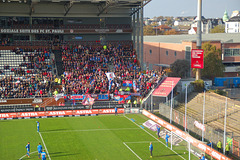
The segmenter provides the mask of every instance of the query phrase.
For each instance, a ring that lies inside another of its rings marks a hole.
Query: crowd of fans
[[[119,46],[110,45],[103,47],[95,47],[77,46],[74,48],[70,48],[66,46],[63,46],[62,57],[64,71],[64,77],[62,83],[65,94],[103,94],[107,93],[114,94],[118,94],[119,91],[124,91],[125,87],[122,86],[123,80],[129,80],[135,82],[135,90],[132,89],[132,92],[138,92],[144,97],[159,81],[161,77],[161,73],[156,71],[147,71],[147,74],[142,74],[139,67],[138,67],[136,54],[131,45],[126,46],[117,45]],[[112,72],[115,74],[115,78],[110,82],[106,75],[107,72]]]
[[[23,55],[23,63],[20,64],[19,67],[15,68],[11,68],[11,71],[15,73],[13,74],[16,76],[23,76],[27,74],[41,74],[45,76],[49,73],[52,69],[53,60],[50,59],[50,52],[46,49],[23,49],[25,50],[17,48],[13,50],[16,54],[20,54]],[[23,67],[28,69],[27,70],[23,69]]]
[[[76,47],[62,46],[62,62],[64,73],[60,78],[55,75],[52,75],[52,65],[54,64],[54,60],[50,60],[50,52],[45,49],[21,49],[17,48],[13,50],[16,54],[23,54],[23,62],[18,68],[11,68],[11,71],[15,73],[15,77],[6,76],[0,80],[0,94],[1,98],[18,98],[39,97],[48,96],[55,91],[53,89],[53,84],[62,85],[62,89],[57,92],[63,92],[67,95],[80,94],[122,94],[122,92],[133,92],[138,93],[142,96],[146,96],[149,91],[159,83],[162,73],[158,71],[151,71],[147,70],[144,74],[140,71],[140,67],[138,67],[136,54],[131,45],[118,45],[98,46],[94,47],[77,45]],[[124,87],[122,84],[124,80],[130,81],[135,85],[132,87]],[[115,74],[115,78],[109,80],[105,73],[112,72]],[[27,68],[23,70],[21,67]]]
[[[12,77],[13,76],[4,77],[1,79],[0,80],[0,95],[2,99],[7,98],[21,98],[40,97],[44,97],[49,96],[49,91],[51,91],[52,85],[51,86],[52,78],[50,72],[48,76],[38,75],[33,76],[27,75],[21,76],[20,78]]]
[[[1,98],[20,98],[41,97],[45,97],[50,95],[52,87],[52,66],[53,62],[50,58],[50,54],[49,50],[45,49],[27,49],[16,48],[12,50],[18,55],[22,55],[23,59],[22,63],[18,67],[4,66],[4,69],[7,69],[14,73],[14,76],[4,75],[4,70],[1,74],[3,78],[0,79],[0,94]]]

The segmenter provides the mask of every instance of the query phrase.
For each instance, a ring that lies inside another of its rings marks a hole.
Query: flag
[[[122,86],[127,87],[132,87],[133,86],[133,82],[130,80],[124,80]]]
[[[93,78],[90,82],[91,87],[94,83],[95,81]]]
[[[133,89],[135,92],[137,88],[136,87],[136,81],[134,79],[133,84]]]
[[[54,97],[55,101],[58,101],[59,99],[64,97],[64,94],[62,93],[58,94],[57,93]]]
[[[109,83],[109,90],[111,90],[111,85],[112,87],[113,80],[110,80]]]
[[[112,80],[114,80],[115,76],[116,75],[112,72],[108,72],[107,74],[106,72],[106,75],[109,81]]]
[[[123,100],[124,99],[120,96],[114,96],[114,100],[116,101],[120,101],[119,102]]]
[[[76,105],[75,98],[73,100],[73,105]]]
[[[82,104],[85,105],[93,105],[94,104],[94,100],[88,93],[88,96],[87,94],[85,98],[82,102]]]

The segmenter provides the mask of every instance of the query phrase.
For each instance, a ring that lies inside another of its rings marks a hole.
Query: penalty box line
[[[129,147],[124,141],[123,144],[136,156],[139,160],[143,160]]]
[[[138,159],[142,160],[141,157],[136,154],[127,144],[128,143],[134,144],[135,143],[135,144],[140,143],[144,143],[157,142],[158,144],[158,141],[140,141],[136,142],[124,142],[122,143],[135,155]]]
[[[166,145],[161,141],[155,137],[156,137],[146,130],[145,129],[141,128],[141,126],[139,125],[136,122],[134,122],[129,117],[125,116],[130,121],[136,125],[141,129],[151,136],[159,142],[162,143],[166,147]],[[187,160],[175,151],[170,149],[170,148],[169,149],[174,152],[177,155],[182,158],[182,159]],[[169,148],[167,147],[167,148]]]
[[[38,132],[42,141],[48,156],[49,160],[51,160],[51,158],[48,151],[42,136],[40,132]]]
[[[61,132],[59,133],[66,132],[84,132],[99,131],[107,131],[122,130],[138,130],[141,128],[114,128],[116,129],[112,128],[114,129],[93,129],[79,130],[66,130],[60,131],[62,130],[56,131],[50,131],[40,132],[43,133],[58,133]]]

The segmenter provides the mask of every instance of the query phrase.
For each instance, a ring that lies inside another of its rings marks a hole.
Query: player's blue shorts
[[[43,153],[41,152],[43,151],[38,151],[39,154]]]
[[[45,158],[42,158],[42,160],[46,160],[46,156]]]

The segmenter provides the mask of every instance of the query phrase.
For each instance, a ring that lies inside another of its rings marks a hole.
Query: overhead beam
[[[146,5],[152,1],[153,0],[146,0],[146,2],[145,3],[141,3],[143,4],[133,12],[129,15],[131,16],[137,12],[141,9]]]
[[[74,3],[72,2],[74,1],[71,1],[69,2],[64,5],[65,11],[65,12],[64,16],[66,16],[72,7]]]
[[[29,8],[30,6],[30,10],[29,14],[31,17],[34,12],[34,4],[35,3],[31,2]]]
[[[112,5],[115,3],[113,0],[107,0],[106,3],[105,7],[103,8],[102,9],[97,15],[98,16],[99,16],[105,11]]]

